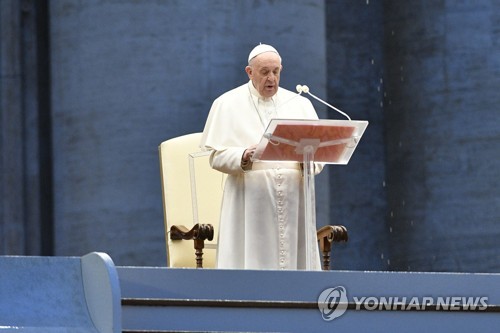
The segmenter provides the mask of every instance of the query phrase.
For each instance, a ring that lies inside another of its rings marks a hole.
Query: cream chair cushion
[[[202,133],[194,133],[178,137],[162,142],[159,147],[162,191],[163,201],[165,233],[167,253],[167,266],[172,267],[196,267],[195,255],[193,241],[179,240],[171,241],[168,233],[172,225],[183,225],[190,230],[195,223],[210,224],[214,225],[214,241],[205,241],[203,268],[214,268],[215,264],[219,220],[224,181],[224,175],[209,166],[209,152],[200,151],[199,144]]]

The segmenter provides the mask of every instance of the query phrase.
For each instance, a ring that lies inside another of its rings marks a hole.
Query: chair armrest
[[[194,242],[195,253],[196,261],[197,268],[203,268],[203,255],[204,241],[209,239],[209,241],[213,240],[214,232],[214,227],[210,224],[195,224],[191,230],[188,230],[185,226],[181,225],[172,225],[170,229],[170,240],[193,240]]]
[[[318,239],[325,238],[329,243],[342,241],[347,242],[348,240],[348,236],[347,229],[343,226],[333,225],[328,225],[321,228],[317,231],[317,233]]]
[[[188,230],[185,226],[181,225],[172,225],[170,229],[170,239],[173,240],[209,240],[209,241],[213,240],[214,232],[214,227],[210,224],[195,224],[191,230]]]
[[[330,260],[331,244],[334,242],[348,242],[348,236],[347,229],[343,226],[332,225],[328,225],[321,228],[317,231],[317,237],[319,242],[319,246],[322,253],[323,261],[322,266],[323,270],[330,270]]]

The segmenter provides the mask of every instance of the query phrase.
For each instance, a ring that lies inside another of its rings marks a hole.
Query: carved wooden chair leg
[[[330,262],[331,244],[327,239],[327,237],[323,237],[319,239],[320,243],[320,247],[322,254],[322,269],[325,270],[330,270]]]
[[[317,231],[317,233],[320,249],[322,253],[322,270],[330,270],[331,266],[331,251],[333,242],[348,242],[348,236],[347,229],[343,226],[332,226],[328,225],[321,228]]]
[[[203,256],[204,240],[198,239],[194,239],[194,244],[196,259],[196,268],[203,268]]]
[[[195,253],[196,261],[197,268],[203,268],[203,256],[204,240],[213,240],[214,230],[213,226],[210,224],[195,224],[191,230],[189,230],[185,227],[181,225],[172,225],[170,229],[170,240],[193,240],[194,242]]]

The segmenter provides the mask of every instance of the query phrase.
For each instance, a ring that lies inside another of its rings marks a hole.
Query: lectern
[[[368,124],[368,121],[336,120],[279,119],[272,119],[269,124],[257,147],[253,157],[253,161],[294,161],[303,163],[304,181],[304,196],[305,218],[306,269],[311,270],[310,254],[312,250],[311,246],[316,246],[316,242],[310,237],[316,233],[316,213],[315,209],[314,162],[319,162],[327,164],[339,164],[344,165],[348,163]]]

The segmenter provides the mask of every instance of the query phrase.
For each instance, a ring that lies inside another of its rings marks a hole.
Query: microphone
[[[316,96],[310,92],[309,87],[306,85],[297,85],[296,88],[297,91],[300,96],[302,93],[306,93],[308,94],[315,99],[329,107],[346,117],[347,117],[348,121],[352,119],[344,112],[326,102]]]
[[[303,91],[305,93],[309,93],[309,87],[306,85],[297,85],[296,88],[297,91],[300,95]]]

